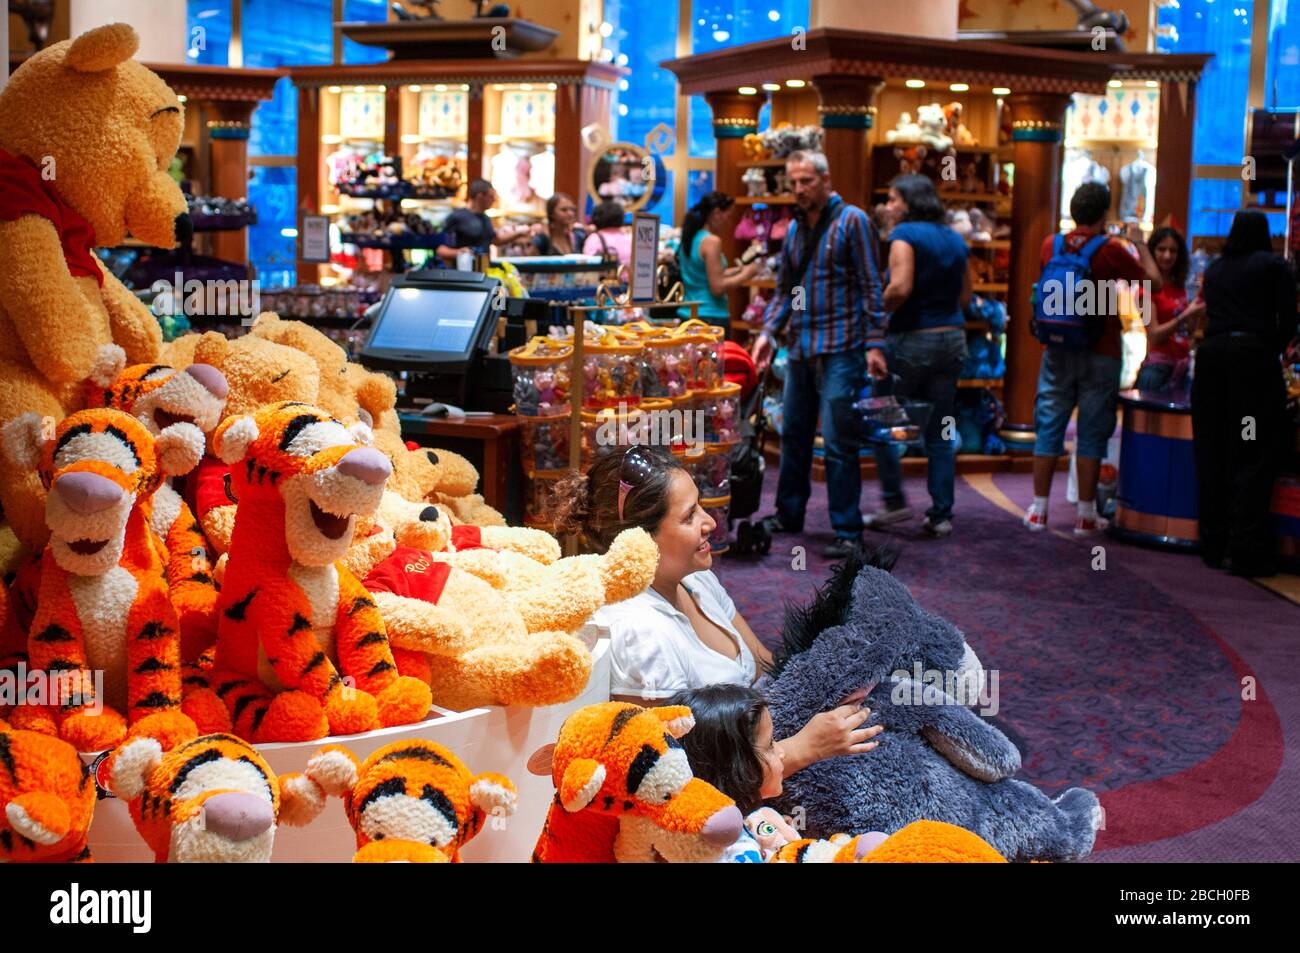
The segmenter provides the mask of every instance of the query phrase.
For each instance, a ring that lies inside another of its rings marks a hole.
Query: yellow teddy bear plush
[[[100,264],[92,248],[119,244],[128,234],[148,244],[166,248],[188,239],[191,229],[185,197],[165,170],[178,149],[183,129],[183,106],[174,92],[155,74],[132,59],[139,41],[130,25],[112,24],[45,48],[20,65],[0,94],[0,422],[31,411],[54,422],[81,408],[81,383],[94,375],[108,345],[119,344],[130,364],[155,361],[162,340],[159,324],[149,310]],[[17,535],[36,552],[49,537],[43,522],[44,493],[34,473],[0,463],[0,505]]]
[[[658,549],[645,531],[634,529],[619,536],[606,556],[563,559],[550,566],[537,565],[540,578],[535,586],[512,592],[494,588],[476,573],[475,555],[444,551],[451,534],[450,522],[435,506],[424,506],[423,517],[411,518],[410,503],[386,492],[373,520],[358,523],[353,543],[342,562],[361,579],[379,609],[400,670],[429,682],[435,703],[456,710],[490,704],[548,705],[571,700],[584,689],[591,671],[591,656],[582,642],[570,635],[599,606],[641,593],[653,579]],[[484,558],[514,557],[528,563],[523,555],[482,552]],[[408,541],[418,540],[419,546],[397,544],[398,531]]]

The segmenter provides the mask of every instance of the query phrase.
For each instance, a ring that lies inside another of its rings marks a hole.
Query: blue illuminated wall
[[[1245,149],[1245,123],[1249,84],[1253,3],[1249,0],[1181,0],[1177,6],[1158,7],[1158,26],[1168,35],[1157,38],[1157,49],[1169,53],[1214,53],[1198,85],[1193,152],[1194,164],[1241,165]],[[1268,51],[1258,51],[1267,56],[1265,107],[1300,107],[1300,0],[1272,0]],[[1243,195],[1239,179],[1193,179],[1189,233],[1193,235],[1226,235]],[[1285,227],[1280,215],[1271,215],[1273,229],[1277,233]]]

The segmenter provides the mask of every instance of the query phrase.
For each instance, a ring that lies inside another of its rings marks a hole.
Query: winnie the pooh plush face
[[[180,144],[184,124],[183,107],[175,93],[155,74],[132,59],[139,39],[128,25],[114,23],[52,46],[35,55],[14,72],[0,99],[0,148],[34,162],[66,202],[91,223],[97,245],[118,245],[127,234],[152,245],[169,248],[189,237],[191,227],[183,194],[166,171]]]

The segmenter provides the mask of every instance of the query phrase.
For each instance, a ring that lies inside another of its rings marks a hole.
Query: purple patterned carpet
[[[1016,517],[988,498],[999,491],[1021,508],[1032,497],[1028,475],[1001,474],[958,481],[953,536],[939,542],[921,536],[919,518],[892,533],[902,552],[895,571],[924,607],[943,614],[961,627],[986,668],[999,672],[998,719],[1023,749],[1022,777],[1051,793],[1071,785],[1085,785],[1100,794],[1108,815],[1094,858],[1101,860],[1300,860],[1300,835],[1290,823],[1300,770],[1290,739],[1300,721],[1300,608],[1247,581],[1210,571],[1195,557],[1127,546],[1109,539],[1085,540],[1025,532]],[[766,643],[778,642],[783,600],[805,600],[827,575],[820,550],[830,539],[823,484],[815,484],[804,537],[777,537],[772,554],[758,560],[724,557],[714,564],[741,612]],[[1065,474],[1058,474],[1051,517],[1054,529],[1072,526],[1072,508],[1064,501]],[[792,546],[806,546],[806,571],[793,570]],[[927,500],[922,480],[907,484],[913,505]],[[768,473],[764,513],[769,512],[777,474]],[[1104,546],[1105,570],[1093,569],[1095,545]],[[865,507],[873,507],[877,489],[869,483],[864,490]]]

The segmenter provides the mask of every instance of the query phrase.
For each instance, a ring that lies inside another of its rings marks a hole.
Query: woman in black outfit
[[[1202,284],[1207,316],[1205,338],[1196,353],[1192,397],[1195,454],[1199,486],[1199,526],[1202,557],[1206,564],[1248,577],[1275,573],[1276,545],[1268,517],[1273,486],[1290,431],[1285,414],[1285,394],[1279,360],[1297,327],[1296,283],[1288,263],[1273,253],[1267,218],[1259,211],[1245,210],[1237,212],[1221,256],[1207,268]]]

